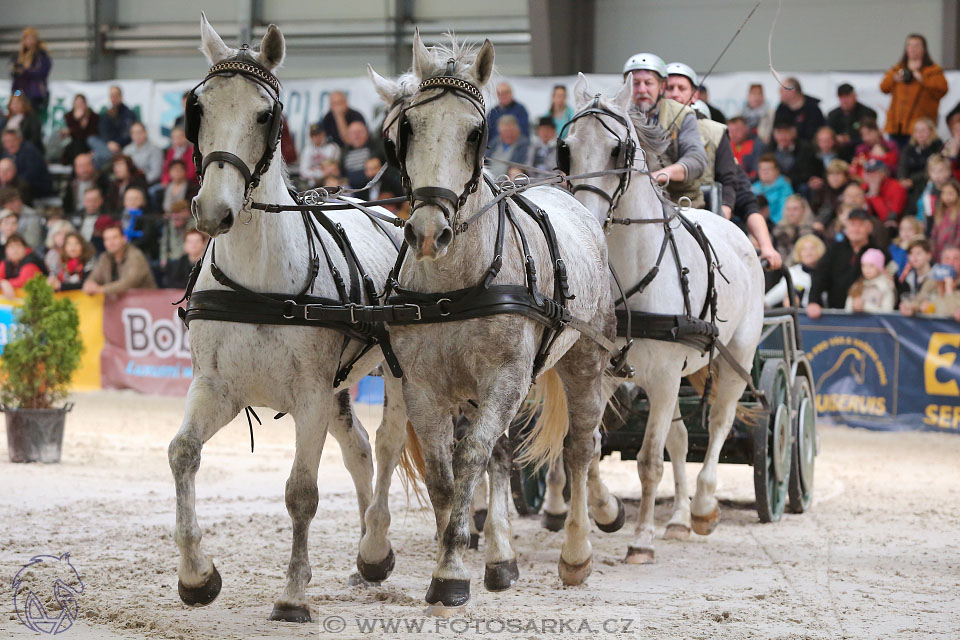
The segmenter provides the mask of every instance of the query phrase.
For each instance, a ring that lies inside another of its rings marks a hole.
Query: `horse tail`
[[[425,497],[423,493],[423,486],[425,482],[425,461],[422,448],[411,423],[408,419],[406,426],[406,441],[399,460],[398,466],[400,473],[400,479],[409,502],[410,493],[412,492],[417,501],[422,507],[425,503]]]
[[[766,415],[762,407],[749,407],[740,402],[737,402],[735,417],[745,424],[750,427],[755,427],[761,424]],[[703,397],[708,376],[708,365],[697,371],[691,374],[687,375],[687,379],[701,397]],[[710,397],[706,399],[710,403],[717,401],[717,386],[711,385]],[[712,371],[715,378],[717,374],[717,365],[715,363]]]
[[[563,442],[569,427],[569,418],[566,394],[559,376],[553,368],[541,375],[531,390],[526,401],[527,425],[531,422],[537,407],[541,408],[540,417],[526,433],[521,440],[521,453],[515,460],[522,466],[532,465],[535,470],[545,465],[549,466],[561,456],[563,448]]]

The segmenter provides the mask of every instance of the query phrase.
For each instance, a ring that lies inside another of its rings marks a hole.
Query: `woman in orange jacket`
[[[940,99],[948,92],[948,86],[942,68],[933,62],[928,52],[926,39],[920,34],[910,34],[906,40],[904,52],[899,62],[887,71],[880,85],[880,89],[885,93],[892,94],[890,106],[887,113],[885,130],[901,149],[908,143],[914,122],[919,118],[928,117],[936,123]]]

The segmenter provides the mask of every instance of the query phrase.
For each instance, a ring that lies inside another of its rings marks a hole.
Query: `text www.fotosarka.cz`
[[[319,630],[321,634],[359,633],[364,634],[404,633],[417,634],[430,633],[468,635],[489,635],[522,633],[547,636],[572,634],[627,633],[633,629],[634,619],[624,618],[590,619],[586,618],[443,618],[439,617],[421,618],[359,617],[348,618],[334,615],[322,618],[319,622]]]

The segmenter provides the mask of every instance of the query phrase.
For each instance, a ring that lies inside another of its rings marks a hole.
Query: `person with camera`
[[[43,42],[39,38],[37,30],[32,27],[28,27],[23,30],[19,47],[10,60],[10,71],[12,83],[12,91],[20,91],[30,102],[34,112],[41,114],[45,112],[49,98],[47,82],[52,65],[50,57]]]
[[[908,145],[915,120],[926,117],[937,123],[939,103],[948,90],[948,85],[941,67],[933,62],[928,52],[926,39],[921,34],[910,34],[906,40],[904,51],[900,61],[888,70],[880,85],[881,91],[891,95],[891,103],[888,111],[885,130],[900,149]]]

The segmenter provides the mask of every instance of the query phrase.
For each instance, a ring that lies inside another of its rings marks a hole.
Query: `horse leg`
[[[330,423],[329,432],[337,441],[341,449],[344,465],[350,474],[356,489],[361,525],[361,537],[365,531],[364,515],[371,500],[373,476],[372,453],[367,433],[355,415],[348,389],[335,394],[337,409],[336,418]]]
[[[621,529],[625,522],[625,510],[622,500],[608,491],[600,476],[599,469],[601,438],[599,427],[594,432],[596,454],[590,462],[587,479],[588,499],[591,516],[600,530],[606,533],[613,533]]]
[[[642,489],[641,504],[634,539],[628,547],[625,562],[632,564],[646,564],[654,562],[655,556],[653,544],[655,529],[655,521],[654,516],[656,492],[663,473],[663,452],[672,417],[675,413],[680,377],[671,372],[660,376],[646,385],[650,408],[643,441],[637,460]]]
[[[562,455],[558,457],[550,463],[546,479],[546,488],[541,519],[542,526],[551,531],[562,531],[567,515],[567,505],[563,495],[563,491],[566,484],[566,474]]]
[[[515,554],[510,541],[512,533],[509,518],[509,476],[512,459],[508,436],[501,435],[494,446],[488,466],[489,486],[489,510],[483,528],[485,544],[485,568],[484,585],[488,591],[501,591],[510,588],[520,576]],[[481,492],[482,486],[475,488],[475,495]]]
[[[175,540],[180,552],[178,571],[178,589],[181,600],[188,605],[207,605],[216,598],[221,588],[221,578],[212,561],[200,548],[202,533],[197,520],[195,506],[195,477],[200,465],[202,447],[210,438],[239,413],[241,404],[230,396],[226,384],[203,377],[196,377],[191,384],[187,396],[184,418],[180,429],[171,441],[168,450],[168,460],[174,478],[177,498]]]
[[[368,582],[380,582],[388,577],[395,564],[395,556],[387,535],[391,519],[389,508],[389,492],[394,471],[401,457],[406,440],[406,411],[402,393],[402,381],[384,372],[384,404],[382,421],[376,433],[376,459],[377,469],[375,490],[372,502],[364,514],[365,530],[361,540],[357,563],[359,576]]]
[[[470,540],[468,548],[473,549],[477,549],[479,545],[479,539],[480,533],[484,530],[486,521],[488,516],[488,491],[492,490],[492,486],[488,489],[487,475],[494,472],[492,468],[493,462],[492,457],[486,474],[481,474],[477,487],[474,493],[471,505],[470,534]]]
[[[709,535],[716,527],[719,521],[719,506],[715,495],[720,452],[733,423],[738,403],[746,386],[746,382],[722,359],[713,380],[717,390],[716,399],[711,405],[709,419],[709,442],[703,465],[697,479],[697,489],[691,506],[693,531],[701,535]],[[753,354],[746,359],[731,346],[731,350],[740,363],[749,369]]]
[[[686,481],[685,466],[688,447],[688,434],[685,426],[681,418],[680,409],[678,401],[667,437],[666,448],[670,457],[674,475],[675,493],[673,504],[673,511],[667,525],[664,538],[670,540],[689,540],[691,530],[690,511],[690,500]]]

